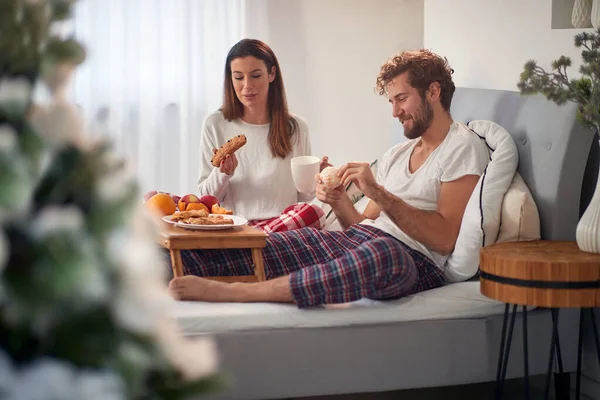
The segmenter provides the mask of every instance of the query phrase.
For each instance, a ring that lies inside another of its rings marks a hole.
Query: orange
[[[207,207],[202,203],[189,203],[186,208],[185,211],[196,210],[205,210],[208,214],[209,212],[209,211]]]
[[[212,206],[211,213],[216,214],[223,214],[232,215],[233,213],[233,211],[232,210],[228,210],[224,208],[219,206],[218,204],[215,204]]]
[[[176,206],[171,196],[165,193],[158,193],[148,199],[145,204],[148,209],[154,213],[160,216],[171,215],[176,211]]]

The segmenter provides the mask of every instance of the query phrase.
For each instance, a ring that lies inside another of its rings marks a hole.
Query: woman
[[[315,195],[298,193],[292,180],[290,161],[293,157],[311,154],[308,126],[302,118],[289,114],[280,67],[275,55],[268,45],[258,40],[243,39],[231,48],[226,59],[224,83],[224,101],[220,109],[205,118],[201,141],[201,169],[198,184],[198,194],[215,196],[223,206],[248,219],[250,223],[268,233],[300,228],[306,226],[321,228],[325,220],[324,212],[317,206],[297,202],[308,201]],[[219,168],[210,164],[213,153],[228,140],[242,133],[247,137],[247,144],[221,162]],[[323,157],[321,169],[327,166],[327,157]]]

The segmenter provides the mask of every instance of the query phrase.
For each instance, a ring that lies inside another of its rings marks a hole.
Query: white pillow
[[[541,233],[539,213],[535,202],[529,189],[519,173],[515,173],[514,177],[508,190],[503,199],[501,220],[498,237],[496,243],[512,242],[519,241],[537,240],[541,238]]]
[[[479,180],[467,204],[454,250],[445,263],[445,276],[448,282],[464,281],[472,277],[478,272],[480,247],[495,243],[498,235],[501,217],[501,210],[503,199],[515,174],[518,162],[518,152],[515,144],[509,133],[499,125],[491,121],[478,120],[469,122],[467,126],[486,141],[489,149],[491,159]]]

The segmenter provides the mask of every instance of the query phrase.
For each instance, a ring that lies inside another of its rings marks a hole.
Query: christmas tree
[[[57,25],[70,17],[73,0],[0,0],[0,399],[190,399],[217,387],[214,350],[209,339],[183,341],[173,321],[165,316],[165,308],[170,302],[163,277],[162,257],[154,245],[135,181],[107,143],[86,144],[77,111],[67,100],[65,88],[72,71],[85,59],[85,50],[75,39],[58,34]],[[37,85],[45,85],[53,97],[49,105],[35,105],[33,93]]]

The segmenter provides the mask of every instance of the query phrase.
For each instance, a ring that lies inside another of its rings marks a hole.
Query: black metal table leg
[[[599,365],[600,367],[600,343],[597,324],[596,323],[595,312],[595,308],[581,308],[580,311],[579,334],[578,345],[577,374],[576,393],[576,399],[579,400],[580,398],[581,361],[582,357],[583,347],[583,318],[584,311],[589,311],[592,327],[598,360]]]
[[[554,361],[554,357],[557,340],[558,334],[558,330],[557,326],[558,322],[558,309],[551,309],[552,317],[552,333],[550,351],[550,355],[548,364],[548,368],[546,378],[544,397],[547,400],[549,397],[550,386],[552,369]]]
[[[499,383],[502,371],[502,365],[504,351],[505,341],[509,311],[509,306],[508,302],[505,306],[502,329],[501,338],[500,351],[498,359],[497,374],[496,380],[497,384]]]
[[[584,310],[582,307],[580,310],[578,341],[577,365],[576,382],[576,399],[579,400],[580,398],[580,392],[581,370],[582,359],[583,339],[583,320]]]
[[[507,370],[508,363],[513,332],[517,309],[517,305],[513,306],[510,324],[507,332],[506,328],[509,308],[509,304],[506,303],[503,324],[500,353],[498,362],[496,396],[496,399],[501,399],[503,394],[503,386]],[[505,344],[505,337],[508,332],[508,336]]]
[[[557,328],[556,335],[556,354],[558,366],[558,373],[555,372],[554,377],[555,400],[569,400],[570,396],[570,373],[564,373],[563,365],[562,354],[560,343],[560,334]],[[558,317],[559,309],[555,309],[552,315],[553,321],[558,327]]]
[[[580,392],[581,387],[580,383],[581,379],[581,373],[583,346],[583,330],[584,312],[589,310],[592,327],[598,360],[599,365],[600,367],[600,343],[597,324],[596,323],[595,312],[593,308],[581,308],[580,311],[579,332],[578,341],[577,373],[576,378],[576,400],[580,400]]]
[[[525,396],[526,400],[530,400],[529,379],[528,346],[527,323],[527,307],[523,305],[523,315],[522,319],[523,329],[523,337],[524,359],[524,374]]]
[[[598,327],[596,323],[595,313],[595,309],[591,308],[590,309],[590,314],[593,330],[594,337],[595,341],[598,360],[599,366],[600,368],[600,342],[598,330]]]

